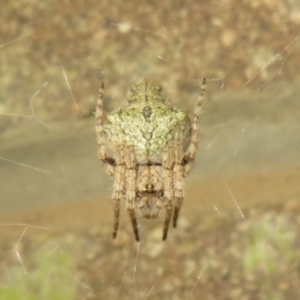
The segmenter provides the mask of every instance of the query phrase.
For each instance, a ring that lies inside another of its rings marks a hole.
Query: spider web
[[[299,257],[299,233],[295,229],[299,224],[299,140],[299,40],[300,6],[296,0],[232,1],[163,1],[130,1],[124,4],[114,1],[42,1],[28,0],[1,5],[0,38],[1,79],[0,112],[0,237],[0,299],[7,299],[220,299],[299,299],[299,277],[296,268]],[[120,228],[117,239],[112,241],[113,206],[110,200],[112,181],[103,171],[97,157],[94,127],[94,112],[99,83],[105,81],[105,110],[112,110],[125,100],[130,84],[148,77],[161,83],[168,98],[192,115],[203,76],[208,80],[206,103],[202,117],[201,135],[195,168],[186,181],[186,196],[176,229],[171,228],[166,242],[161,241],[164,214],[151,222],[138,217],[141,243],[135,243],[128,216],[123,205]]]

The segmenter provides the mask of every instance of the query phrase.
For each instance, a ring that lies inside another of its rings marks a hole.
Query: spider
[[[135,210],[138,208],[146,219],[156,218],[161,209],[165,209],[165,216],[162,239],[166,241],[170,222],[173,213],[173,227],[177,227],[177,221],[184,197],[184,185],[183,178],[189,174],[193,166],[198,145],[200,118],[206,87],[206,78],[202,82],[200,94],[194,112],[193,122],[191,122],[187,113],[173,106],[169,100],[165,100],[161,94],[162,86],[145,80],[139,84],[133,84],[130,89],[131,97],[117,109],[107,115],[105,125],[103,118],[103,103],[104,83],[100,86],[96,110],[96,131],[99,157],[105,170],[110,176],[115,178],[112,197],[114,204],[114,221],[113,238],[116,239],[119,225],[120,205],[121,200],[125,200],[136,241],[140,240]],[[113,157],[109,154],[108,149],[114,153]]]

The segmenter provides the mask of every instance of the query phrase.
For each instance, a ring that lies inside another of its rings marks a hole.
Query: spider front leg
[[[114,225],[113,236],[114,240],[117,236],[117,235],[119,224],[120,206],[120,202],[124,196],[125,188],[125,173],[126,169],[125,162],[125,155],[122,146],[117,146],[115,149],[116,157],[115,178],[113,189],[113,193],[112,198],[114,202]]]
[[[136,185],[137,171],[135,155],[134,148],[133,146],[124,146],[125,155],[126,177],[126,203],[132,226],[135,236],[136,241],[138,242],[140,241],[135,212],[136,190]]]
[[[163,240],[166,240],[168,232],[170,220],[172,215],[173,209],[173,177],[174,155],[174,145],[170,142],[165,149],[165,151],[163,155],[163,169],[164,175],[163,173],[164,187],[164,201],[166,210],[166,214],[165,219],[163,231]]]
[[[203,78],[203,81],[202,81],[200,94],[198,98],[197,104],[195,109],[194,114],[192,125],[192,130],[191,141],[189,146],[182,160],[184,165],[183,172],[184,170],[183,175],[184,177],[188,175],[192,168],[194,163],[195,157],[197,151],[199,139],[200,123],[200,116],[202,112],[202,108],[205,96],[206,88],[206,78]]]
[[[104,87],[104,83],[102,83],[100,89],[99,87],[99,91],[95,116],[96,114],[96,132],[97,136],[98,154],[104,168],[108,174],[112,177],[115,175],[115,164],[116,164],[114,159],[106,153],[106,149],[105,145],[106,141],[105,137],[103,119],[103,101]]]

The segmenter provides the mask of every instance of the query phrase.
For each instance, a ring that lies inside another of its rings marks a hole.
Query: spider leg
[[[181,207],[184,197],[184,191],[183,170],[182,161],[183,153],[183,149],[181,145],[177,144],[175,148],[175,162],[173,174],[174,190],[175,206],[173,218],[173,227],[177,227],[177,221]]]
[[[112,177],[114,176],[115,172],[115,160],[106,153],[105,141],[105,137],[103,119],[103,101],[104,87],[104,83],[102,83],[100,89],[99,87],[99,92],[97,102],[96,111],[95,116],[96,114],[96,132],[97,136],[98,154],[104,168],[108,174]]]
[[[184,169],[183,177],[187,176],[191,170],[193,166],[197,149],[198,147],[199,138],[200,124],[200,116],[202,112],[202,108],[205,96],[206,86],[206,78],[203,78],[203,81],[202,81],[200,94],[198,98],[197,104],[195,109],[194,114],[192,125],[192,130],[191,141],[186,153],[183,158],[183,162],[184,166],[183,171]]]
[[[117,236],[117,235],[119,224],[120,206],[120,202],[123,197],[125,188],[124,180],[126,168],[125,170],[125,159],[124,152],[121,146],[117,146],[116,149],[116,160],[115,175],[115,179],[113,189],[113,193],[112,198],[114,201],[114,225],[113,236],[114,240]]]
[[[120,199],[114,199],[115,204],[114,211],[114,224],[113,235],[113,239],[116,239],[118,231],[119,225],[120,208]]]
[[[173,209],[173,177],[174,155],[174,147],[172,143],[169,143],[166,148],[163,155],[163,169],[164,175],[163,173],[164,187],[164,199],[166,211],[166,215],[164,224],[163,233],[163,240],[166,240],[168,232],[170,220],[172,215]]]
[[[140,241],[137,223],[135,212],[136,188],[137,169],[136,166],[135,154],[133,146],[124,146],[125,156],[126,176],[126,180],[124,177],[124,181],[126,181],[126,200],[127,208],[130,218],[136,241],[138,242]]]

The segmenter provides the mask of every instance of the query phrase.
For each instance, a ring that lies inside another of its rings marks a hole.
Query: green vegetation
[[[293,227],[288,225],[288,220],[286,215],[278,216],[271,214],[266,214],[264,217],[252,223],[246,233],[244,242],[245,248],[243,255],[243,265],[245,273],[256,271],[261,271],[268,275],[271,275],[279,271],[278,268],[282,265],[291,265],[296,258],[294,243],[296,232],[294,232]]]
[[[77,283],[72,277],[72,272],[75,266],[74,261],[69,253],[55,251],[48,256],[44,253],[40,253],[41,255],[37,255],[35,269],[27,273],[24,272],[24,268],[20,265],[13,269],[7,272],[7,277],[11,278],[15,281],[8,280],[9,284],[2,284],[0,291],[0,299],[5,300],[15,300],[19,299],[26,300],[37,300],[41,299],[54,300],[71,300],[76,298],[78,282]]]

